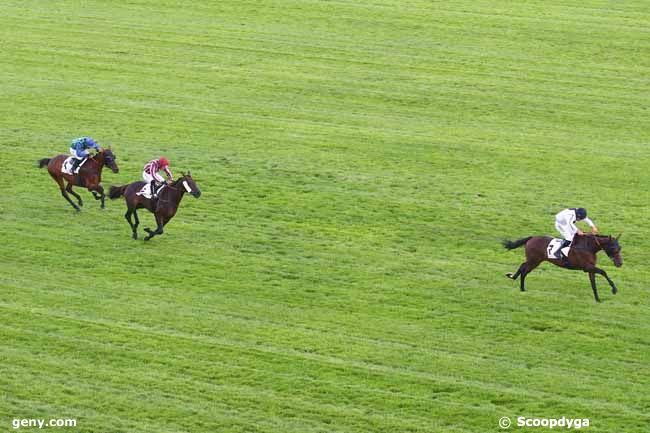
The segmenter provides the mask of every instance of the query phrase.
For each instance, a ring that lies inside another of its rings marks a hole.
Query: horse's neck
[[[98,156],[94,157],[88,158],[88,163],[92,165],[95,168],[101,173],[102,169],[104,165],[104,159],[103,157],[100,153]]]
[[[185,192],[185,190],[181,188],[176,187],[176,184],[172,185],[170,185],[166,188],[169,202],[175,204],[175,207],[179,205],[182,199]]]
[[[604,249],[604,247],[608,241],[609,240],[605,237],[593,236],[585,236],[585,241],[589,243],[586,245],[588,245],[590,249],[594,250],[594,252]]]
[[[95,160],[97,164],[97,167],[100,174],[104,166],[104,158],[103,154],[99,154],[96,158]]]
[[[600,250],[605,250],[605,248],[610,242],[612,240],[608,237],[594,237],[596,245],[599,251]]]
[[[94,169],[101,178],[102,169],[104,165],[103,162],[103,158],[99,159],[92,158],[88,158],[87,162],[82,166],[79,172],[80,175],[91,175]]]

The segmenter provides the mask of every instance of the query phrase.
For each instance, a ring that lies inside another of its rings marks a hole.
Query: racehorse
[[[522,263],[515,273],[507,273],[506,276],[514,280],[520,277],[520,291],[525,291],[524,281],[528,274],[544,261],[548,261],[559,267],[575,270],[581,270],[588,274],[595,300],[600,303],[595,280],[595,274],[602,275],[611,286],[613,295],[618,292],[617,287],[604,270],[596,267],[597,251],[604,250],[614,263],[616,267],[622,266],[623,260],[620,252],[621,248],[618,241],[619,237],[595,235],[586,235],[582,236],[576,235],[572,244],[566,260],[548,258],[547,253],[548,244],[554,238],[537,236],[524,238],[514,241],[505,240],[502,245],[509,250],[525,245],[526,262]]]
[[[145,182],[140,181],[121,186],[111,186],[109,192],[110,199],[117,199],[123,195],[126,200],[127,210],[125,217],[132,230],[132,238],[137,240],[137,228],[139,224],[139,220],[136,209],[145,208],[154,214],[157,225],[156,231],[148,228],[143,229],[150,234],[143,239],[146,241],[157,235],[163,234],[163,228],[167,223],[176,213],[181,200],[186,192],[191,193],[195,198],[200,198],[201,192],[188,171],[187,175],[181,172],[182,176],[172,183],[165,186],[159,194],[157,203],[153,200],[137,194],[144,186]],[[135,223],[131,222],[131,215],[134,215]]]
[[[38,168],[46,166],[50,175],[59,186],[62,195],[73,207],[78,213],[83,204],[80,196],[71,189],[74,186],[86,187],[93,195],[96,200],[101,200],[101,208],[105,208],[105,196],[103,187],[101,184],[101,175],[103,167],[106,165],[115,173],[119,172],[115,156],[110,148],[106,148],[97,153],[95,157],[88,157],[88,159],[81,167],[78,173],[70,175],[62,171],[63,162],[68,158],[68,155],[59,155],[53,158],[44,158],[38,161]],[[72,194],[78,200],[78,206],[69,198],[68,193]],[[64,179],[68,183],[64,189]]]

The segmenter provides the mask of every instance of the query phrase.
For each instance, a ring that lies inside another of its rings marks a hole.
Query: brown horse
[[[505,275],[515,281],[520,275],[520,291],[525,291],[524,281],[526,276],[540,264],[544,261],[548,261],[559,267],[575,270],[581,270],[588,273],[595,299],[600,303],[595,280],[595,274],[599,274],[606,278],[612,289],[612,293],[616,294],[618,290],[614,283],[609,277],[606,272],[596,266],[597,259],[596,253],[602,249],[613,261],[616,267],[620,267],[623,261],[620,253],[621,248],[618,242],[619,237],[592,235],[580,236],[576,235],[570,249],[569,254],[566,260],[547,258],[547,247],[552,238],[539,236],[523,238],[515,241],[507,240],[503,242],[504,247],[509,250],[525,245],[526,260],[515,273],[509,273]]]
[[[163,228],[166,224],[175,214],[182,199],[185,192],[191,193],[194,197],[199,198],[202,193],[192,178],[190,172],[186,174],[182,173],[182,176],[172,183],[165,186],[159,194],[157,202],[156,201],[137,194],[143,187],[146,183],[141,181],[121,186],[111,186],[109,192],[110,199],[116,199],[123,195],[126,198],[127,210],[125,217],[132,230],[132,238],[137,240],[137,228],[139,224],[139,220],[136,209],[145,208],[154,214],[157,225],[156,231],[148,228],[143,229],[150,234],[144,238],[145,242],[154,236],[163,234]],[[135,223],[131,222],[131,215],[134,215]]]
[[[80,196],[72,190],[73,185],[87,188],[93,195],[96,200],[101,200],[101,208],[105,208],[105,196],[103,187],[101,184],[101,176],[102,170],[105,165],[109,167],[114,173],[118,173],[119,169],[116,163],[116,158],[109,147],[97,153],[94,157],[89,157],[87,161],[81,167],[78,174],[71,174],[63,173],[62,168],[63,163],[69,155],[59,155],[53,158],[45,158],[38,161],[38,167],[41,168],[47,166],[49,174],[59,186],[62,195],[73,207],[78,213],[83,204]],[[72,194],[78,200],[78,206],[69,198],[68,193]],[[68,183],[64,189],[64,181]]]

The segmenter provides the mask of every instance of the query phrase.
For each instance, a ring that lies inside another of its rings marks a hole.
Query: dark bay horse
[[[139,220],[136,209],[145,208],[154,214],[157,225],[156,231],[148,228],[143,229],[150,234],[144,238],[145,241],[150,240],[153,236],[163,234],[163,228],[167,223],[176,213],[185,192],[191,193],[194,197],[199,198],[202,193],[192,178],[190,172],[186,174],[182,173],[182,176],[172,183],[164,187],[160,193],[157,202],[137,194],[146,183],[142,181],[120,186],[111,186],[109,192],[110,199],[117,199],[123,195],[126,200],[127,210],[125,217],[132,230],[132,238],[137,240],[137,228],[139,224]],[[133,214],[135,223],[130,219]]]
[[[89,157],[77,174],[70,175],[62,172],[62,167],[63,163],[70,155],[59,155],[53,158],[44,158],[38,161],[38,168],[46,166],[50,175],[59,186],[62,195],[73,207],[78,213],[83,204],[80,196],[72,190],[73,186],[85,187],[91,192],[96,200],[101,200],[101,208],[105,208],[105,196],[103,187],[101,184],[101,175],[103,167],[106,165],[115,173],[119,172],[115,156],[110,148],[106,148],[97,153],[94,157]],[[78,206],[69,198],[68,193],[72,194],[78,200]],[[64,181],[68,183],[64,189]]]
[[[603,250],[612,260],[616,267],[620,267],[623,262],[620,252],[621,248],[618,241],[619,237],[595,235],[586,235],[582,236],[576,235],[569,251],[568,257],[566,262],[560,259],[550,259],[547,255],[547,246],[553,238],[537,236],[524,238],[514,241],[507,240],[503,242],[504,247],[509,250],[525,245],[526,262],[522,263],[515,273],[509,273],[505,275],[514,280],[520,277],[520,291],[525,291],[524,281],[526,276],[540,264],[544,261],[548,261],[559,267],[575,270],[581,270],[588,273],[595,299],[600,303],[595,280],[595,274],[602,275],[608,282],[612,289],[612,293],[616,294],[618,290],[614,283],[609,277],[606,272],[596,266],[597,259],[596,255],[598,251]]]

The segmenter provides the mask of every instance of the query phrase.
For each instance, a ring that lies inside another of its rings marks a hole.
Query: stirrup
[[[568,258],[568,256],[563,253],[560,248],[559,253],[560,257],[559,259],[564,265],[567,268],[571,266],[571,264]]]

